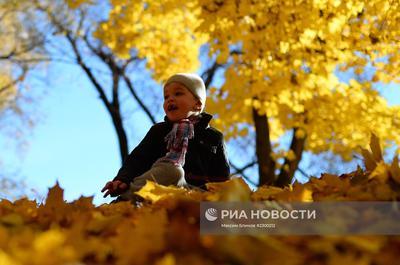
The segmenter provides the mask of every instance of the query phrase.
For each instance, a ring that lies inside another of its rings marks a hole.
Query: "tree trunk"
[[[300,138],[296,138],[296,133],[298,129],[299,128],[294,128],[293,130],[293,134],[290,149],[294,152],[295,156],[294,160],[285,159],[284,164],[276,181],[274,184],[277,186],[282,187],[287,185],[291,183],[294,176],[294,174],[298,168],[299,163],[301,160],[302,155],[304,148],[306,137]],[[284,169],[287,168],[286,170]]]
[[[275,168],[275,162],[271,156],[272,150],[269,130],[268,119],[266,115],[259,115],[257,110],[253,108],[252,113],[256,131],[256,153],[258,161],[259,169],[259,186],[264,185],[272,185],[275,180],[275,176],[274,172]]]

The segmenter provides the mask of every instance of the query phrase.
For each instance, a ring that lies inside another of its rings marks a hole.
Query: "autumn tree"
[[[128,95],[135,101],[144,112],[152,123],[156,122],[155,114],[161,109],[149,106],[138,91],[146,86],[135,83],[135,77],[140,76],[144,70],[151,72],[154,80],[160,82],[173,73],[183,71],[193,71],[199,67],[198,57],[200,38],[196,39],[189,36],[182,38],[188,27],[196,27],[195,15],[178,9],[172,12],[146,7],[145,2],[139,2],[130,9],[111,10],[110,14],[107,13],[108,7],[106,2],[63,1],[34,0],[29,2],[33,7],[35,16],[41,20],[30,20],[30,26],[45,35],[45,47],[49,57],[43,58],[43,62],[76,64],[90,81],[98,93],[100,99],[110,116],[118,138],[120,152],[122,161],[128,156],[128,139],[123,115],[126,108],[122,101]],[[130,25],[113,21],[113,17],[123,12],[135,17],[135,22]],[[129,42],[116,35],[111,35],[106,33],[110,27],[124,29],[133,40]],[[7,13],[14,7],[10,0],[10,4],[4,7]],[[10,63],[12,59],[8,56],[4,56],[5,63]],[[15,49],[8,52],[13,55],[18,51]],[[10,69],[9,74],[15,74],[15,69]],[[104,22],[106,17],[110,18],[109,23]],[[19,28],[10,24],[7,28]],[[100,34],[108,39],[100,39]],[[30,70],[29,66],[22,69]],[[117,53],[113,48],[119,48]],[[135,48],[125,49],[132,46]]]
[[[29,87],[25,81],[27,77],[38,65],[45,55],[43,34],[34,27],[31,27],[31,23],[36,17],[30,1],[24,0],[10,0],[6,1],[0,1],[0,36],[2,43],[0,46],[0,131],[2,135],[13,140],[20,151],[26,142],[25,137],[30,131],[36,120],[35,112],[27,106],[26,102],[38,99],[26,93]],[[29,193],[24,182],[15,177],[15,173],[8,170],[2,163],[1,159],[8,155],[4,148],[0,160],[0,197],[7,196],[15,198]]]
[[[225,1],[206,0],[186,2],[184,9],[178,1],[166,1],[162,3],[146,1],[145,8],[173,12],[187,11],[196,16],[195,24],[201,23],[194,31],[188,25],[187,33],[180,37],[206,35],[211,57],[217,56],[217,64],[228,65],[225,72],[225,83],[220,87],[211,89],[209,95],[208,110],[219,114],[215,125],[224,131],[228,138],[246,135],[254,129],[261,184],[287,185],[291,181],[305,150],[316,154],[327,151],[340,155],[344,161],[351,160],[354,152],[367,145],[369,136],[372,131],[384,140],[385,147],[400,143],[398,115],[400,108],[388,106],[386,100],[379,95],[375,85],[382,83],[398,82],[399,56],[399,30],[398,25],[400,4],[396,1],[338,1],[334,0],[285,2],[279,1]],[[115,53],[122,54],[133,47],[136,29],[131,23],[138,19],[133,10],[142,5],[112,0],[113,13],[99,36]],[[348,82],[341,81],[336,74],[340,71],[359,75],[366,71],[372,72],[372,77],[362,81],[352,79]],[[276,147],[280,137],[290,132],[292,139],[288,151]],[[164,42],[163,48],[168,50],[168,42],[161,38]]]
[[[398,107],[390,107],[375,89],[378,83],[398,82],[399,57],[398,36],[399,4],[395,1],[376,0],[343,2],[334,0],[285,2],[277,1],[187,1],[183,3],[175,0],[130,2],[114,0],[110,1],[110,13],[105,13],[106,4],[82,0],[56,1],[36,1],[36,4],[47,18],[55,36],[64,39],[72,51],[73,59],[82,69],[98,92],[110,115],[117,132],[122,158],[127,156],[127,141],[121,116],[120,89],[127,89],[151,119],[151,113],[139,97],[130,76],[136,71],[131,62],[144,61],[154,80],[161,82],[172,73],[183,71],[193,71],[199,67],[198,52],[205,43],[209,50],[210,61],[215,60],[208,72],[207,84],[211,84],[216,68],[224,68],[224,85],[210,88],[207,110],[218,115],[214,125],[223,130],[228,139],[254,135],[260,177],[259,184],[285,185],[291,182],[304,152],[308,151],[316,154],[327,151],[340,155],[345,160],[351,160],[354,152],[367,145],[371,130],[384,141],[385,148],[399,143]],[[371,79],[343,81],[336,76],[339,71],[361,75],[365,70],[372,73]],[[101,82],[95,71],[95,59],[105,66],[110,81],[106,84]],[[289,150],[280,148],[278,143],[282,136],[290,134],[292,139]]]
[[[21,86],[29,71],[33,69],[37,63],[38,58],[44,54],[43,44],[44,44],[43,34],[30,25],[31,19],[35,16],[30,1],[2,1],[0,4],[0,36],[2,40],[2,44],[0,48],[0,113],[4,115],[5,110],[14,110],[15,114],[23,112],[17,102],[17,98],[23,96],[20,92]]]
[[[234,130],[239,123],[254,124],[257,138],[257,151],[259,163],[260,183],[284,185],[290,182],[304,151],[308,150],[314,153],[319,153],[327,150],[340,155],[345,160],[350,160],[354,151],[367,144],[370,133],[375,132],[381,139],[385,139],[386,147],[394,143],[399,144],[400,140],[398,132],[400,124],[398,119],[399,107],[389,107],[384,99],[380,96],[374,86],[379,82],[399,82],[398,73],[399,69],[398,26],[400,4],[395,1],[303,1],[299,2],[263,1],[242,1],[238,2],[218,1],[201,1],[203,22],[199,30],[210,33],[213,53],[217,53],[221,63],[232,59],[232,63],[225,73],[226,81],[222,87],[212,91],[213,107],[219,109],[220,117],[220,125],[225,131]],[[340,81],[335,72],[353,70],[357,75],[369,68],[374,73],[372,78],[359,82],[353,79],[346,83]],[[274,150],[273,143],[286,131],[292,131],[292,140],[289,150]],[[228,53],[233,46],[239,46],[242,53],[232,56]],[[276,164],[278,156],[284,156],[283,165]],[[274,169],[281,169],[276,178],[274,175]]]
[[[170,6],[157,5],[153,7],[146,6],[144,2],[138,3],[130,9],[118,7],[107,13],[108,7],[105,2],[69,1],[55,1],[37,0],[31,2],[39,21],[31,21],[32,27],[46,35],[45,47],[48,54],[47,58],[42,58],[41,62],[76,64],[91,83],[98,93],[100,99],[110,116],[118,138],[121,161],[124,161],[128,154],[127,124],[124,120],[124,113],[127,104],[132,105],[132,100],[125,104],[127,96],[133,98],[152,123],[156,123],[156,115],[161,109],[158,105],[150,104],[141,95],[148,94],[147,89],[142,83],[135,81],[144,71],[151,72],[152,79],[158,82],[162,82],[173,73],[184,71],[195,71],[199,66],[198,56],[200,44],[204,43],[202,35],[181,37],[200,24],[195,21],[195,15],[188,12],[190,4],[185,8],[185,4],[181,4]],[[211,83],[217,67],[214,63],[204,72],[203,76],[207,85]],[[123,38],[117,34],[113,34],[110,30],[116,27],[123,28],[128,33],[130,38]],[[127,21],[114,21],[113,18],[125,13]]]

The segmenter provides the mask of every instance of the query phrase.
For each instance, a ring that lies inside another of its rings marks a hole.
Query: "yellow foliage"
[[[75,9],[86,3],[92,3],[92,1],[84,0],[65,0],[65,1],[67,4],[71,9]]]
[[[199,235],[199,202],[204,201],[264,201],[272,206],[278,202],[284,202],[384,200],[400,200],[399,184],[391,180],[400,178],[398,159],[389,166],[380,161],[377,167],[387,168],[389,178],[370,177],[373,173],[360,170],[339,176],[324,174],[319,179],[313,178],[307,183],[282,188],[263,186],[253,193],[242,179],[235,179],[221,183],[209,183],[205,192],[165,187],[149,181],[139,193],[149,199],[140,207],[136,207],[127,202],[107,205],[93,206],[91,198],[83,197],[71,203],[64,202],[63,190],[57,185],[50,189],[44,205],[38,205],[34,202],[24,199],[13,202],[4,200],[0,201],[0,264],[8,265],[105,264],[147,264],[166,265],[189,264],[229,264],[233,262],[247,264],[283,264],[294,265],[319,260],[322,255],[327,264],[336,265],[351,263],[356,264],[370,264],[391,265],[397,263],[400,240],[399,236],[273,236],[261,235],[243,236],[231,235],[227,236]],[[371,147],[380,142],[376,139],[377,143],[371,143]],[[333,218],[340,226],[340,220]]]
[[[248,1],[216,3],[212,0],[179,2],[172,0],[143,2],[112,0],[108,20],[99,25],[94,35],[122,58],[133,56],[144,58],[155,79],[161,81],[173,73],[183,71],[193,71],[199,67],[198,56],[199,47],[207,42],[210,48],[210,56],[216,55],[217,62],[222,64],[230,60],[225,72],[225,82],[220,89],[210,88],[207,112],[218,113],[218,119],[213,125],[225,132],[226,138],[247,136],[247,131],[239,129],[239,125],[253,124],[252,108],[269,118],[271,139],[275,140],[294,127],[298,128],[297,138],[307,137],[305,149],[317,154],[328,150],[340,155],[346,160],[352,160],[352,151],[360,146],[365,147],[371,127],[377,136],[384,140],[385,148],[392,144],[400,144],[399,125],[396,121],[400,107],[388,107],[386,102],[371,86],[371,82],[387,81],[399,81],[398,76],[400,57],[398,50],[393,43],[397,41],[400,4],[393,0],[389,5],[383,0],[342,2],[338,1],[296,1],[292,2],[272,1]],[[360,83],[352,79],[348,84],[340,82],[333,71],[339,66],[344,70],[353,67],[358,74],[369,62],[377,69],[372,81]],[[240,54],[231,54],[232,45],[240,47]],[[381,62],[385,56],[389,63]]]
[[[29,37],[28,30],[20,17],[20,11],[28,8],[28,1],[3,1],[0,5],[0,35],[2,39],[2,44],[0,47],[0,57],[5,57],[0,59],[0,111],[5,108],[16,98],[17,90],[14,79],[15,75],[13,72],[14,68],[12,62],[11,62],[5,58],[13,56],[13,59],[23,59],[34,54],[34,52],[25,51],[26,49],[26,38]]]
[[[0,251],[0,264],[5,265],[19,265],[22,264],[18,262],[11,258],[8,254],[1,250]]]
[[[339,1],[334,0],[318,1],[224,1],[217,4],[211,0],[201,1],[202,8],[200,16],[203,20],[198,30],[209,35],[211,51],[224,54],[235,45],[240,47],[240,56],[234,55],[224,60],[232,59],[233,63],[229,64],[225,73],[225,82],[220,89],[213,89],[210,94],[207,111],[219,113],[220,122],[216,123],[217,127],[227,132],[227,137],[238,137],[234,130],[238,123],[245,124],[252,124],[251,107],[256,108],[260,114],[266,114],[270,121],[271,138],[275,139],[295,127],[300,128],[304,133],[298,133],[298,138],[307,134],[306,149],[314,153],[319,153],[328,150],[340,155],[346,160],[352,160],[352,151],[360,146],[366,147],[371,128],[378,137],[384,140],[385,148],[392,144],[400,145],[399,125],[396,118],[400,110],[399,106],[389,107],[386,102],[370,85],[375,82],[399,82],[400,55],[398,47],[399,36],[400,2],[396,1],[371,0]],[[361,83],[352,79],[349,84],[340,82],[334,72],[339,65],[344,70],[354,67],[356,73],[361,74],[369,61],[377,69],[372,81],[367,80]],[[383,57],[387,57],[388,63],[381,62]],[[236,115],[232,115],[233,109]]]
[[[115,1],[111,1],[112,8],[109,14],[109,19],[99,25],[94,35],[114,52],[122,58],[126,59],[136,52],[138,57],[146,60],[146,65],[148,69],[152,71],[154,79],[160,81],[166,80],[169,76],[177,72],[188,72],[195,71],[199,66],[199,49],[202,44],[206,42],[206,35],[195,31],[200,22],[197,17],[199,13],[200,9],[195,5],[196,1],[175,1],[171,0],[165,1]]]
[[[145,186],[140,189],[136,194],[150,201],[155,202],[163,198],[168,195],[171,196],[175,196],[181,194],[182,194],[186,191],[182,188],[178,188],[174,186],[164,187],[166,186],[155,185],[157,184],[151,181],[146,181],[146,182]]]

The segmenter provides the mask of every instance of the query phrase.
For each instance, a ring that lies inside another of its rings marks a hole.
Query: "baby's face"
[[[170,121],[175,122],[185,118],[187,118],[196,113],[201,109],[201,103],[185,86],[177,82],[173,82],[164,87],[164,102],[163,107],[165,112],[167,116]]]

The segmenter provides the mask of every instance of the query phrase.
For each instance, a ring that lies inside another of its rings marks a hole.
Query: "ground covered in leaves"
[[[311,178],[308,183],[292,185],[283,189],[274,187],[262,187],[254,192],[239,178],[223,183],[210,183],[207,192],[190,191],[176,188],[159,186],[150,182],[139,192],[147,201],[140,207],[134,207],[128,202],[98,206],[94,206],[91,198],[83,197],[71,203],[66,203],[63,198],[63,190],[57,185],[50,189],[45,203],[39,205],[34,201],[23,199],[13,202],[5,200],[0,201],[0,265],[103,264],[150,264],[163,265],[186,264],[259,264],[278,265],[317,264],[389,265],[398,264],[400,245],[400,236],[238,236],[234,235],[222,236],[199,235],[199,209],[200,201],[259,201],[266,200],[295,202],[296,201],[400,201],[400,172],[398,159],[389,164],[384,163],[379,151],[371,152],[363,150],[366,170],[359,169],[354,172],[338,176],[324,174],[319,178]]]

